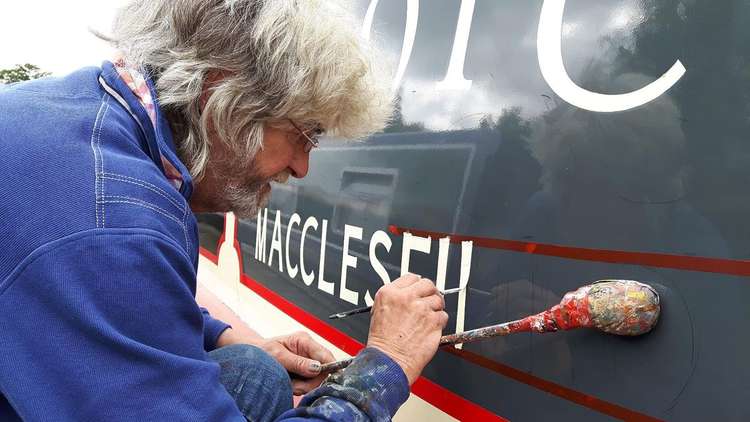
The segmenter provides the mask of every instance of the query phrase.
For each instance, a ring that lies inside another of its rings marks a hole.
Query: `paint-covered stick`
[[[353,360],[353,358],[348,358],[343,360],[333,362],[321,365],[321,369],[320,374],[327,374],[332,373],[347,367]]]
[[[330,319],[339,319],[347,317],[352,315],[370,312],[373,306],[365,306],[367,307],[362,307],[339,313],[330,315],[327,317]],[[444,295],[454,294],[460,292],[462,288],[453,288],[455,289],[450,289],[440,292]]]
[[[593,328],[611,334],[626,336],[635,336],[647,333],[656,325],[660,311],[660,305],[658,293],[648,285],[633,280],[602,280],[593,284],[582,287],[565,295],[559,304],[543,312],[518,320],[442,337],[440,344],[460,344],[520,332],[534,332],[541,333],[582,328]]]
[[[660,312],[660,301],[658,293],[648,285],[633,280],[602,280],[593,284],[582,287],[565,295],[559,304],[541,313],[513,321],[450,335],[443,336],[440,341],[440,346],[471,342],[521,332],[533,332],[542,333],[581,328],[592,328],[615,335],[635,336],[647,333],[657,324]],[[345,360],[322,365],[321,373],[330,373],[348,366],[352,359]]]

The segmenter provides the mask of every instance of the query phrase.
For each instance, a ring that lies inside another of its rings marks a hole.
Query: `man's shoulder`
[[[0,201],[0,217],[4,222],[0,235],[5,241],[6,266],[0,264],[0,278],[25,256],[39,246],[77,232],[99,228],[140,228],[158,231],[183,246],[188,255],[195,249],[194,222],[186,200],[169,182],[158,167],[144,151],[144,136],[138,125],[121,105],[102,90],[98,82],[99,69],[85,69],[63,78],[53,78],[14,85],[0,90],[0,131],[3,141],[0,145],[0,166],[4,182],[4,194]]]

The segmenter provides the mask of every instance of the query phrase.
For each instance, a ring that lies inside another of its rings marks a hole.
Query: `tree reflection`
[[[670,93],[681,113],[689,166],[693,170],[686,183],[687,193],[693,205],[718,227],[731,246],[731,256],[746,257],[748,252],[747,241],[750,237],[750,223],[745,217],[750,210],[746,187],[750,177],[750,146],[747,141],[750,130],[750,51],[746,44],[750,37],[750,26],[741,23],[750,19],[750,2],[739,0],[727,0],[719,7],[711,2],[647,0],[648,19],[634,31],[632,51],[621,47],[617,52],[616,64],[618,72],[638,72],[654,77],[659,75],[678,53],[688,70],[684,78]]]

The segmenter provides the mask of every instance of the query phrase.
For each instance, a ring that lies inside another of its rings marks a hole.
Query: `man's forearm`
[[[227,306],[208,290],[197,283],[196,299],[197,303],[202,307],[208,310],[213,318],[223,321],[231,326],[222,332],[216,343],[216,347],[223,347],[228,345],[241,343],[255,345],[257,346],[265,340],[262,336],[252,329],[245,323]]]
[[[256,346],[260,346],[266,339],[247,327],[246,324],[241,323],[239,324],[229,324],[233,327],[228,328],[222,332],[218,339],[216,344],[217,348],[235,344],[248,344]]]

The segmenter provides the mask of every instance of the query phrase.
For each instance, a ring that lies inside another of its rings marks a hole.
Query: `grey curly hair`
[[[385,125],[392,112],[391,65],[374,46],[359,34],[358,25],[344,2],[325,0],[134,0],[117,13],[111,35],[103,37],[122,53],[127,65],[143,69],[155,80],[158,100],[180,135],[177,141],[179,152],[195,179],[200,179],[208,162],[210,147],[208,132],[212,127],[220,140],[249,159],[263,146],[263,128],[265,124],[279,126],[288,119],[307,125],[319,125],[334,137],[359,138],[379,130]],[[221,76],[205,106],[201,106],[201,94],[205,82],[212,74]]]

